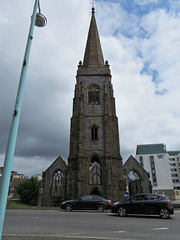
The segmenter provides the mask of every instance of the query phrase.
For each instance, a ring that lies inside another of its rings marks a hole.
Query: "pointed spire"
[[[103,67],[104,65],[104,60],[100,42],[97,26],[95,16],[95,10],[93,6],[92,11],[92,15],[89,30],[86,46],[84,57],[83,66],[87,68],[92,68]]]

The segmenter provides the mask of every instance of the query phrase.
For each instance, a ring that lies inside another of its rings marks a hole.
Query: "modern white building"
[[[169,159],[169,164],[171,173],[172,183],[173,181],[173,186],[175,190],[180,190],[180,151],[168,151]]]
[[[160,143],[162,144],[153,144],[137,145],[136,154],[136,160],[141,164],[139,165],[143,166],[146,171],[149,172],[152,185],[152,189],[153,193],[159,193],[164,194],[170,198],[170,199],[174,199],[174,189],[171,172],[172,174],[172,172],[169,165],[169,155],[164,144]]]
[[[180,151],[168,151],[169,157],[169,163],[171,174],[171,176],[173,184],[175,195],[175,199],[180,200]]]

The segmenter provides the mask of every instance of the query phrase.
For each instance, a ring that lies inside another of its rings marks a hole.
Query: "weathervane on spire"
[[[90,2],[92,6],[92,14],[96,13],[95,12],[95,8],[96,6],[94,2]]]
[[[90,2],[93,8],[94,7],[95,9],[96,6],[94,2]]]
[[[95,8],[96,6],[94,2],[90,2],[90,3],[92,6],[92,12],[94,13]]]

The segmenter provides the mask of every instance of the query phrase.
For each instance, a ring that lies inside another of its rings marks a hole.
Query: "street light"
[[[39,2],[38,0],[38,5],[39,13],[36,13],[35,25],[38,27],[43,27],[47,24],[47,20],[45,16],[42,14],[41,15],[41,11]]]
[[[28,65],[31,46],[33,38],[34,26],[35,25],[39,27],[42,27],[46,25],[47,21],[46,17],[42,14],[41,15],[39,0],[35,0],[33,12],[33,14],[31,18],[31,22],[27,41],[24,57],[21,72],[18,89],[16,99],[13,115],[11,125],[5,157],[3,170],[1,183],[0,188],[0,240],[1,240],[5,214],[9,185],[11,174],[13,160],[15,148],[18,129],[19,124],[20,114],[22,103],[24,88],[27,72]],[[39,8],[39,13],[37,13],[37,8]]]
[[[43,27],[47,24],[47,20],[44,15],[40,14],[42,13],[38,13],[36,14],[36,18],[35,25],[38,27]]]

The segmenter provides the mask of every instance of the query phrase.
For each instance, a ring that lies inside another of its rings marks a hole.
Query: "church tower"
[[[92,14],[87,41],[86,46],[83,63],[80,61],[78,66],[73,103],[73,112],[71,120],[70,147],[68,162],[67,182],[66,199],[72,199],[77,198],[83,195],[96,194],[113,201],[119,200],[124,195],[124,186],[122,160],[120,154],[118,124],[115,108],[115,99],[113,95],[113,87],[111,81],[111,74],[108,61],[104,62],[95,16],[95,11],[92,7]]]

